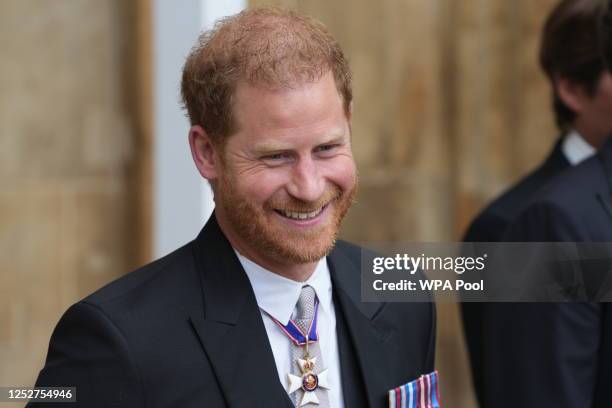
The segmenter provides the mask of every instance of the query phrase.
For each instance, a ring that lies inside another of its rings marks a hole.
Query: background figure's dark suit
[[[562,151],[563,138],[559,138],[559,140],[543,164],[524,178],[484,209],[471,223],[463,240],[467,242],[496,242],[500,241],[507,227],[530,197],[561,172],[571,166]],[[461,303],[462,317],[476,394],[481,407],[496,407],[492,400],[489,404],[484,398],[484,377],[488,373],[484,371],[483,360],[487,356],[482,354],[489,334],[483,328],[482,321],[484,308],[488,305],[472,302]],[[505,349],[503,341],[499,346],[500,350]],[[509,337],[504,342],[513,341]]]
[[[37,385],[76,386],[79,403],[65,405],[75,407],[291,407],[291,402],[281,384],[260,312],[248,279],[213,215],[196,240],[171,254],[114,282],[70,308],[62,318],[53,334],[46,363],[38,378]],[[360,248],[340,241],[328,258],[334,292],[343,393],[347,407],[384,407],[388,402],[387,391],[434,370],[435,314],[433,303],[360,303]]]
[[[488,334],[486,341],[489,349],[497,349],[485,363],[495,367],[492,377],[487,375],[486,398],[500,408],[513,407],[599,408],[612,407],[612,313],[609,303],[529,303],[514,306],[512,314],[501,320],[494,314],[484,316],[485,329]],[[509,227],[503,239],[509,241],[544,242],[560,241],[569,242],[612,242],[612,185],[609,178],[612,174],[612,143],[608,143],[598,155],[561,174],[533,197],[531,202]]]
[[[496,199],[481,212],[470,224],[464,238],[464,242],[499,242],[510,222],[518,215],[528,199],[562,171],[570,167],[569,163],[562,150],[563,138],[560,138],[547,158],[541,165]]]

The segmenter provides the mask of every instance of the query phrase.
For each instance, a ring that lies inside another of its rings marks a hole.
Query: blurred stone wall
[[[52,328],[69,305],[126,271],[136,263],[136,237],[134,225],[138,225],[131,186],[136,173],[134,121],[138,116],[133,76],[129,68],[134,64],[133,3],[120,0],[18,0],[0,2],[0,256],[0,385],[25,386],[33,384],[44,358]]]
[[[43,360],[52,328],[68,305],[148,259],[150,242],[150,137],[149,32],[145,28],[151,0],[9,0],[0,2],[0,228],[0,385],[31,385]],[[537,67],[536,53],[541,22],[555,1],[503,0],[250,0],[253,5],[271,4],[301,9],[326,23],[347,51],[354,72],[355,104],[353,145],[360,173],[360,191],[342,236],[356,242],[398,241],[449,241],[459,239],[466,225],[482,205],[543,159],[556,136],[549,105],[548,85]],[[475,407],[457,308],[453,305],[438,305],[438,367],[441,373],[443,402],[454,408]]]
[[[457,2],[453,3],[454,48],[455,100],[453,107],[454,155],[454,185],[457,201],[453,203],[457,232],[462,231],[480,206],[514,182],[522,175],[544,159],[558,136],[555,126],[549,85],[538,65],[539,38],[544,20],[557,2],[553,0],[530,1],[526,0],[507,1],[471,0]]]

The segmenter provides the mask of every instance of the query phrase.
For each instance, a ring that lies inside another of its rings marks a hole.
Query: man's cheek
[[[284,182],[284,176],[271,172],[260,172],[256,177],[246,176],[238,176],[237,183],[241,191],[248,192],[249,195],[255,198],[265,198],[271,196],[273,193],[281,188]]]
[[[345,191],[351,189],[356,182],[356,168],[352,157],[340,157],[337,161],[327,168],[327,172],[328,179]]]

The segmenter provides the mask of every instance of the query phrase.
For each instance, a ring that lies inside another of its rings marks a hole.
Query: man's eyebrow
[[[253,146],[251,150],[254,154],[263,154],[273,152],[280,152],[284,151],[293,150],[293,146],[287,143],[280,141],[265,141],[267,142],[262,142]],[[322,139],[322,141],[315,146],[318,146],[330,144],[340,144],[346,141],[346,133],[339,134],[338,132],[334,134]]]
[[[344,143],[347,140],[346,135],[344,132],[342,133],[329,136],[326,141],[322,142],[317,145],[338,144]]]
[[[275,142],[263,142],[253,146],[251,152],[257,155],[262,154],[266,154],[272,152],[279,152],[284,151],[291,150],[291,147],[287,144],[280,142]]]

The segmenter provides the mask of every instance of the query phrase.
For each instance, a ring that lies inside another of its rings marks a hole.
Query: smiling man
[[[235,250],[272,272],[297,281],[304,281],[313,273],[315,263],[325,256],[334,245],[340,223],[350,206],[356,189],[356,172],[350,145],[350,105],[344,107],[343,98],[337,91],[333,74],[329,72],[314,82],[300,85],[293,89],[269,89],[259,84],[254,85],[241,81],[236,84],[233,112],[237,130],[225,143],[216,141],[203,127],[207,126],[196,124],[191,128],[190,141],[193,157],[202,176],[213,183],[216,206],[215,214],[221,229]]]
[[[200,174],[212,184],[216,209],[198,237],[181,249],[108,285],[67,310],[53,334],[46,363],[36,385],[76,386],[78,403],[68,406],[97,407],[380,407],[412,401],[437,408],[437,377],[434,372],[435,316],[433,303],[362,303],[360,299],[360,248],[337,240],[339,227],[353,200],[358,180],[351,150],[352,77],[340,47],[322,24],[299,14],[275,9],[252,9],[222,20],[210,31],[203,34],[185,62],[181,91],[191,123],[189,139],[193,159]]]

